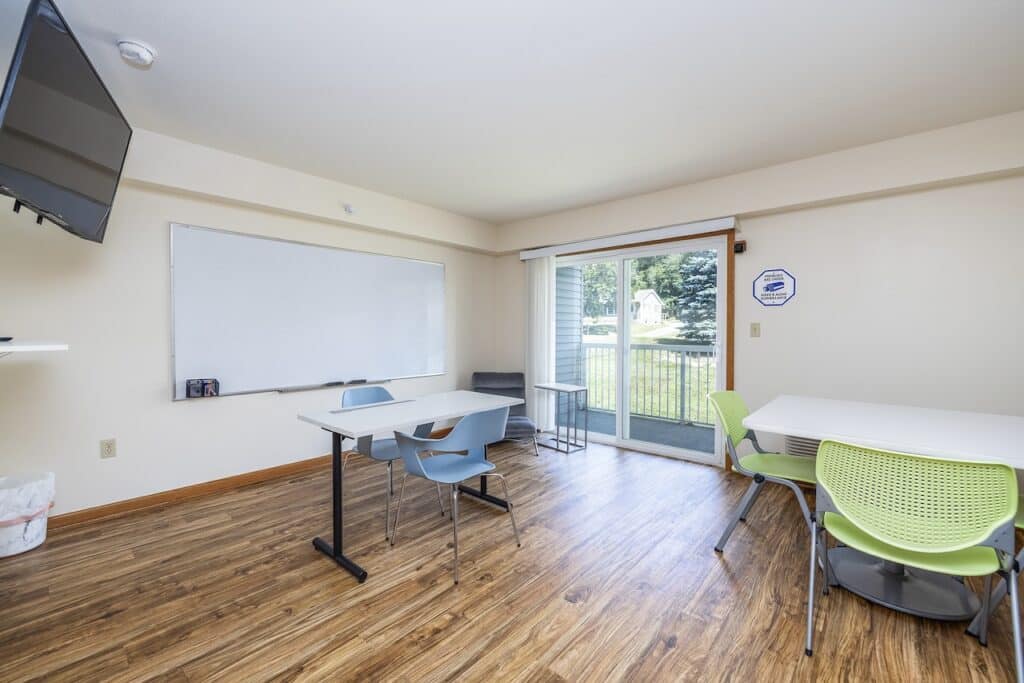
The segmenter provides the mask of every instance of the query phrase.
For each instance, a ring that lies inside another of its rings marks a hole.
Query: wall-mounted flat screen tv
[[[132,130],[52,0],[30,1],[3,90],[0,94],[0,192],[13,197],[16,201],[75,235],[101,243],[131,136]]]

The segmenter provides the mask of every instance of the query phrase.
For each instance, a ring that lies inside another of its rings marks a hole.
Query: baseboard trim
[[[53,529],[60,528],[191,499],[203,496],[226,491],[253,484],[309,472],[330,466],[331,455],[325,455],[317,457],[192,485],[62,514],[51,516],[48,521],[48,528]]]

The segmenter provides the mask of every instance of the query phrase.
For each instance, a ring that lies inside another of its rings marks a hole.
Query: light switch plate
[[[753,339],[761,336],[761,328],[760,323],[754,322],[750,324],[750,335]]]
[[[116,445],[116,439],[105,439],[100,441],[100,458],[106,459],[107,458],[113,458],[117,456]]]

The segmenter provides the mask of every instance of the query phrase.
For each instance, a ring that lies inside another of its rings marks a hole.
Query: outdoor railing
[[[629,389],[630,415],[705,425],[713,425],[714,417],[707,395],[716,389],[716,360],[714,347],[709,345],[630,344],[630,376]],[[589,406],[593,409],[614,411],[617,399],[616,364],[616,343],[584,343],[582,347],[581,375],[588,389]]]

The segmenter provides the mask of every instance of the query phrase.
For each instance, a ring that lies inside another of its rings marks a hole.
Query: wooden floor
[[[790,492],[777,487],[761,496],[746,525],[739,526],[722,557],[711,551],[724,517],[742,495],[746,479],[708,467],[594,445],[587,452],[566,456],[542,449],[541,457],[512,444],[492,448],[492,457],[509,477],[524,545],[516,549],[507,515],[465,498],[460,533],[462,584],[451,584],[450,523],[439,515],[434,489],[420,481],[410,483],[397,547],[386,546],[383,530],[383,467],[354,458],[347,469],[347,550],[371,575],[362,586],[311,548],[311,537],[329,532],[329,473],[325,471],[259,485],[108,521],[54,531],[42,549],[0,562],[0,679],[62,681],[454,680],[606,681],[761,680],[1010,680],[1012,657],[1008,606],[998,608],[988,649],[962,634],[964,625],[929,622],[876,607],[838,589],[820,599],[815,656],[803,655],[807,538]]]

